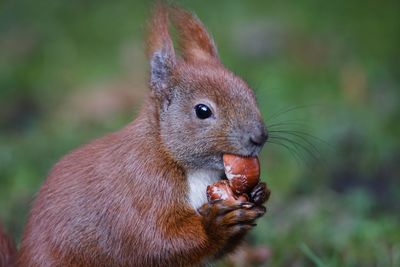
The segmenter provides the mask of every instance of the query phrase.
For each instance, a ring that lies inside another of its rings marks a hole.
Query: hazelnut
[[[254,186],[256,186],[259,182],[260,171],[258,157],[244,157],[236,155],[230,154],[224,154],[223,157],[224,166],[226,177],[228,178],[230,186],[235,195],[241,195],[245,193],[249,193]]]
[[[236,201],[234,200],[248,201],[249,198],[247,194],[242,195],[240,196],[236,196],[233,192],[229,184],[229,180],[222,180],[212,184],[207,187],[207,194],[208,202],[210,202],[216,200],[221,200]]]
[[[209,202],[213,201],[214,200],[235,200],[235,198],[231,188],[230,188],[228,180],[222,180],[212,184],[207,187],[207,197]]]

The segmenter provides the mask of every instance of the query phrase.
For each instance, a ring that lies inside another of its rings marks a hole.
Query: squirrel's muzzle
[[[249,140],[253,145],[262,147],[264,145],[268,138],[268,134],[263,124],[261,127],[259,127],[250,135]]]
[[[245,132],[242,141],[242,147],[246,152],[247,150],[246,155],[257,155],[261,150],[268,138],[268,134],[265,126],[263,122],[259,122],[254,124],[248,126],[248,127]]]

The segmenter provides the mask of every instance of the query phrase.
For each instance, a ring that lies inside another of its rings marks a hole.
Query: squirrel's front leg
[[[219,200],[204,204],[198,211],[202,217],[202,223],[211,243],[219,247],[215,255],[216,259],[221,256],[234,250],[241,241],[246,233],[255,226],[255,220],[264,215],[267,209],[262,205],[269,199],[270,191],[265,183],[262,182],[253,188],[250,194],[250,202],[244,201],[240,198],[237,200]]]
[[[202,223],[209,240],[209,245],[211,246],[211,250],[215,251],[214,257],[218,258],[231,251],[241,242],[244,236],[249,230],[255,226],[255,220],[260,217],[263,216],[266,210],[264,206],[258,206],[250,202],[239,200],[231,201],[233,200],[218,200],[203,205],[198,211],[202,217]]]

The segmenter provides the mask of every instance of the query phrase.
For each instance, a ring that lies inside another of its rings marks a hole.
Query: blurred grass
[[[257,94],[260,106],[268,125],[282,138],[290,138],[285,143],[289,148],[267,144],[262,154],[263,179],[268,183],[273,192],[268,215],[262,219],[250,239],[252,243],[268,245],[273,253],[268,266],[398,266],[400,262],[399,202],[400,117],[400,34],[399,1],[294,1],[206,1],[177,1],[197,14],[214,36],[224,63],[253,86]],[[60,157],[75,147],[103,134],[118,129],[133,119],[146,90],[147,64],[143,55],[143,34],[150,7],[149,1],[39,1],[16,0],[0,2],[0,217],[15,237],[19,238],[31,201],[50,168]]]

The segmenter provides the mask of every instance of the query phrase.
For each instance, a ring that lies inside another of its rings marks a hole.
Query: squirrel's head
[[[225,152],[246,156],[254,156],[258,154],[267,139],[267,133],[259,111],[257,105],[254,93],[245,82],[223,67],[218,57],[217,51],[213,41],[200,21],[190,13],[177,7],[166,7],[162,5],[157,5],[151,23],[148,45],[148,55],[150,59],[150,85],[158,110],[160,135],[163,145],[173,158],[188,169],[214,169],[219,170],[223,169],[222,156]],[[178,33],[178,41],[181,51],[180,56],[176,56],[168,30],[168,17],[170,17]]]

